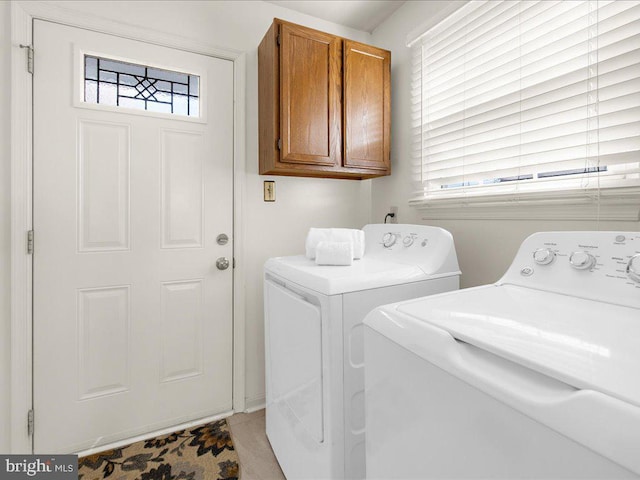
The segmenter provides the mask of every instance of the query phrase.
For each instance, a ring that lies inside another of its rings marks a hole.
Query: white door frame
[[[32,42],[33,19],[46,20],[140,41],[234,61],[234,149],[233,222],[234,256],[237,260],[233,275],[233,411],[243,411],[245,407],[245,345],[244,242],[243,214],[245,175],[245,95],[246,57],[243,52],[219,48],[214,45],[142,27],[121,24],[115,21],[38,1],[13,1],[11,5],[11,255],[11,285],[10,440],[11,453],[31,453],[33,441],[27,431],[27,415],[33,404],[32,377],[33,352],[32,347],[32,257],[26,251],[26,234],[32,227],[32,146],[33,142],[32,119],[32,76],[27,70],[27,52],[21,45],[30,46]]]

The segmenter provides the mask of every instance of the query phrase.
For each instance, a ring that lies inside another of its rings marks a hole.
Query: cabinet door
[[[390,54],[391,52],[345,39],[344,47],[344,165],[348,167],[361,167],[379,170],[388,170],[390,165]]]
[[[282,24],[280,34],[281,122],[281,162],[328,166],[341,165],[341,117],[340,102],[341,80],[340,70],[341,50],[341,41],[338,37],[302,27],[289,24]]]

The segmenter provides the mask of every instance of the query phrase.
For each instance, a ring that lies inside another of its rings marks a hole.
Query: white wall
[[[369,34],[344,27],[301,14],[262,1],[156,2],[133,2],[69,1],[49,3],[76,11],[99,16],[126,23],[139,25],[226,48],[243,51],[247,53],[246,100],[246,200],[244,204],[246,256],[238,259],[246,269],[246,397],[250,404],[259,402],[264,398],[263,322],[262,299],[262,264],[271,256],[302,253],[306,232],[310,226],[361,227],[370,219],[370,181],[315,179],[287,177],[262,177],[258,175],[257,66],[257,46],[273,20],[277,17],[363,42],[370,42]],[[7,407],[8,391],[9,285],[8,271],[9,261],[9,167],[8,140],[9,130],[8,85],[9,67],[8,49],[9,2],[0,1],[0,262],[0,438],[0,452],[8,451]],[[262,181],[268,178],[276,181],[276,203],[263,203],[262,198]]]
[[[8,384],[9,378],[10,342],[10,212],[9,208],[10,196],[10,145],[9,141],[10,129],[9,115],[10,103],[10,74],[9,70],[10,56],[10,2],[0,2],[0,113],[0,158],[0,452],[9,452],[7,425],[9,421],[9,394]]]
[[[423,220],[419,210],[408,206],[407,202],[411,188],[409,167],[410,159],[410,104],[409,97],[410,73],[410,52],[406,45],[407,34],[424,25],[434,25],[448,11],[465,3],[464,2],[422,1],[408,1],[372,33],[372,44],[392,50],[392,176],[372,180],[372,216],[374,221],[383,218],[389,206],[399,206],[399,223],[423,223],[442,227],[450,231],[454,237],[462,272],[462,287],[468,287],[493,282],[500,278],[510,263],[519,245],[526,236],[537,231],[572,230],[640,230],[640,222],[575,221],[501,220],[461,220],[441,221]]]

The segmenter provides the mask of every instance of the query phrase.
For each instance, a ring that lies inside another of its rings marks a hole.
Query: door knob
[[[225,270],[229,267],[230,263],[228,259],[225,257],[219,257],[216,261],[216,267],[220,270]]]

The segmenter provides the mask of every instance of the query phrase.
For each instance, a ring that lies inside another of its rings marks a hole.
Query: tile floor
[[[265,409],[250,413],[239,413],[227,418],[233,441],[239,457],[240,465],[240,480],[286,480],[269,444],[265,431]]]

